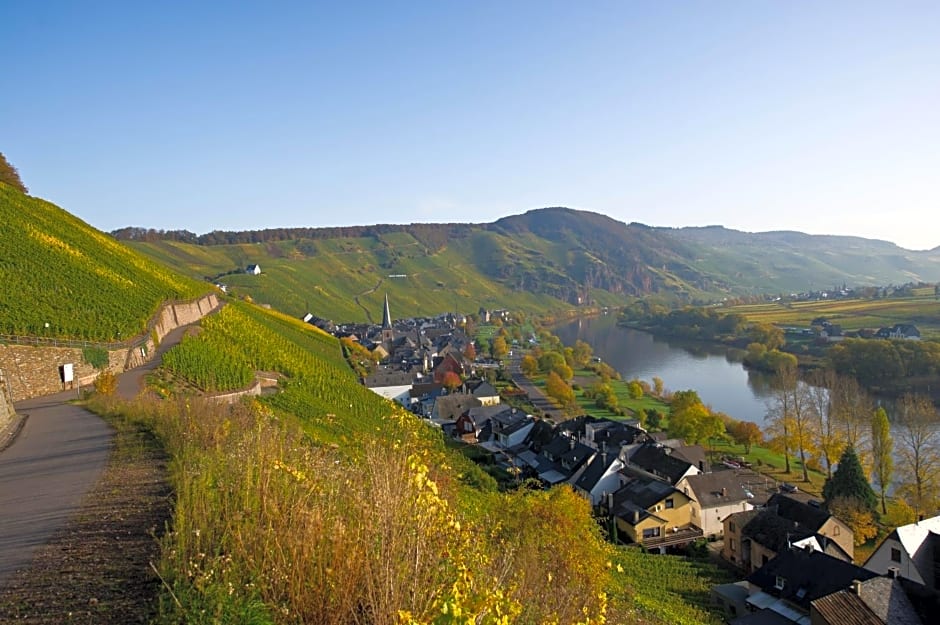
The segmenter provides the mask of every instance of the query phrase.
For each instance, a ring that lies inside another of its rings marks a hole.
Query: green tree
[[[664,385],[664,381],[659,377],[653,377],[652,379],[654,387],[655,396],[660,397],[662,396],[665,388]]]
[[[877,498],[866,477],[853,447],[849,446],[844,451],[839,461],[838,466],[832,477],[825,482],[822,493],[828,506],[838,498],[848,498],[858,500],[868,511],[873,511],[877,504]]]
[[[893,440],[890,433],[890,426],[887,414],[884,408],[879,407],[874,414],[872,422],[872,444],[873,474],[879,485],[882,514],[887,514],[886,499],[886,491],[891,481],[893,470]]]
[[[540,371],[547,374],[561,366],[566,366],[566,362],[564,358],[560,353],[553,351],[546,351],[538,357],[538,366]]]
[[[573,348],[573,356],[574,362],[577,366],[582,368],[588,365],[593,355],[593,351],[591,345],[579,339],[577,339]]]
[[[0,182],[5,183],[23,193],[28,193],[27,187],[23,184],[18,171],[6,158],[1,152],[0,154]]]
[[[628,385],[628,392],[631,398],[635,400],[638,400],[642,398],[644,394],[643,389],[641,385],[638,380],[632,380]]]
[[[769,351],[783,346],[785,342],[783,331],[779,328],[771,324],[761,323],[754,323],[749,330],[749,337],[752,342],[759,343],[765,346]]]

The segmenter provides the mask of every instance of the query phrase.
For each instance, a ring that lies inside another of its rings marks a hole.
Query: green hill
[[[683,302],[707,302],[730,296],[797,292],[841,286],[881,285],[940,280],[940,251],[906,251],[890,243],[850,237],[816,236],[786,232],[749,234],[719,227],[670,229],[623,223],[600,214],[563,208],[545,208],[501,219],[491,224],[424,224],[282,229],[242,232],[214,232],[199,236],[188,232],[160,232],[129,228],[112,233],[144,253],[202,279],[218,279],[238,292],[295,316],[308,312],[339,321],[365,321],[381,309],[381,298],[386,291],[395,303],[396,315],[409,316],[502,307],[542,311],[582,304],[619,306],[632,298],[652,295]],[[258,277],[240,271],[255,262],[265,271]]]
[[[51,203],[26,195],[6,184],[0,182],[0,221],[3,225],[0,242],[0,333],[109,341],[129,338],[143,331],[148,320],[165,299],[190,299],[206,292],[210,289],[205,283],[183,277],[90,226]]]

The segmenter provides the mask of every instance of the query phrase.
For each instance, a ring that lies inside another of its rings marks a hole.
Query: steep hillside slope
[[[189,299],[210,290],[207,284],[183,277],[161,264],[147,258],[50,203],[24,194],[0,182],[0,221],[3,225],[0,239],[0,334],[24,334],[38,336],[108,341],[131,337],[143,330],[148,319],[165,299]]]
[[[113,233],[149,255],[177,267],[189,267],[193,277],[219,279],[243,293],[295,316],[307,311],[336,320],[366,320],[378,310],[385,290],[396,301],[397,315],[411,315],[505,307],[541,310],[581,304],[618,305],[632,297],[656,295],[681,301],[711,301],[727,296],[829,289],[837,285],[879,285],[940,280],[940,252],[911,252],[889,243],[852,237],[815,236],[792,232],[744,233],[719,227],[672,229],[622,223],[600,214],[557,207],[533,210],[488,224],[423,224],[262,230],[246,232],[215,232],[199,236],[186,232],[165,233],[130,227]],[[260,277],[234,273],[250,263],[260,263],[265,272]]]

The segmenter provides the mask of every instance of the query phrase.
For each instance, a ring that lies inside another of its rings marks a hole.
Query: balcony
[[[648,549],[656,549],[684,545],[703,537],[703,532],[700,528],[690,525],[680,526],[675,530],[671,527],[667,529],[663,535],[654,537],[642,539],[642,545]]]

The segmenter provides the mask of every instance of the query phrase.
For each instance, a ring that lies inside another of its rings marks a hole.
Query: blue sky
[[[940,2],[926,2],[498,2],[445,1],[361,3],[275,2],[256,3],[2,2],[0,52],[7,62],[0,106],[0,147],[35,195],[49,199],[104,231],[128,225],[197,231],[429,221],[486,221],[544,206],[568,206],[656,226],[720,224],[748,231],[787,229],[888,239],[913,250],[940,246]]]

